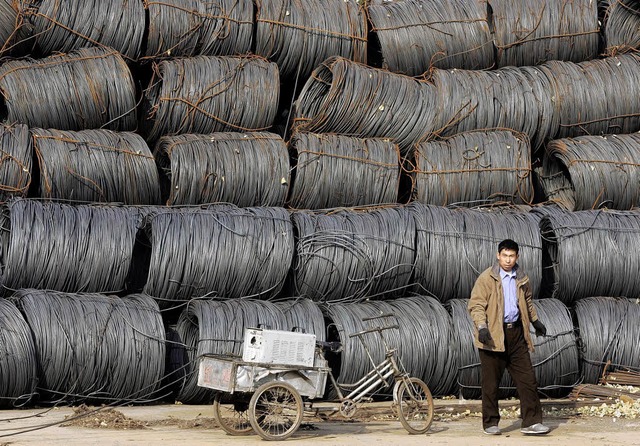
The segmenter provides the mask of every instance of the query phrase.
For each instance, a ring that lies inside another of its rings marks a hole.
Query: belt
[[[521,320],[519,319],[516,321],[502,324],[504,325],[504,328],[509,329],[516,328],[521,326]]]

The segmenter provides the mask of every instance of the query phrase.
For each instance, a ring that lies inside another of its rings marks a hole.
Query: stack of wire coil
[[[0,124],[0,201],[6,201],[12,197],[25,197],[27,193],[32,180],[33,149],[29,135],[28,127],[20,124],[12,125]]]

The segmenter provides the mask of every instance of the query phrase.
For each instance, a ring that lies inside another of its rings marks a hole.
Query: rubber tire
[[[414,396],[414,392],[408,389],[405,381],[401,381],[397,389],[396,397],[398,417],[404,428],[411,434],[423,434],[427,432],[432,424],[434,413],[434,406],[432,396],[428,387],[423,381],[418,378],[413,377],[408,379],[411,384],[420,393]],[[420,419],[416,422],[415,416],[417,413],[421,415]],[[417,402],[421,407],[414,408]]]
[[[224,430],[228,435],[235,436],[243,436],[251,434],[253,432],[253,428],[250,422],[249,411],[247,402],[247,410],[240,412],[235,410],[232,412],[223,407],[224,403],[221,401],[224,394],[217,393],[215,397],[213,406],[214,418],[222,430]],[[241,421],[245,425],[241,428],[237,428],[234,422],[238,421]]]
[[[254,431],[262,438],[266,440],[285,440],[295,433],[298,429],[302,421],[303,415],[303,404],[302,399],[297,390],[285,382],[271,381],[260,386],[252,396],[249,406],[249,419]],[[267,414],[262,407],[266,404],[270,406],[272,410],[277,409],[278,412],[284,408],[285,401],[280,400],[283,398],[292,406],[288,409],[294,410],[294,416],[289,425],[283,432],[274,432],[273,430],[267,429],[262,425],[266,417],[273,416],[278,417],[278,414],[274,415]]]

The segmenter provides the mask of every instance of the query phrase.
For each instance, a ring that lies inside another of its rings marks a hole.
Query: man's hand
[[[479,329],[478,336],[479,341],[483,344],[488,344],[491,340],[492,342],[492,338],[489,332],[488,328],[484,327]]]
[[[539,320],[536,320],[533,324],[535,331],[536,336],[546,336],[547,332],[545,325]]]

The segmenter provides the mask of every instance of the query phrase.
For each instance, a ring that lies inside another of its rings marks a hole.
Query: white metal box
[[[276,364],[307,367],[313,367],[314,363],[314,358],[316,335],[312,334],[284,331],[249,328],[245,330],[245,334],[243,350],[243,360],[247,362],[267,364]]]

